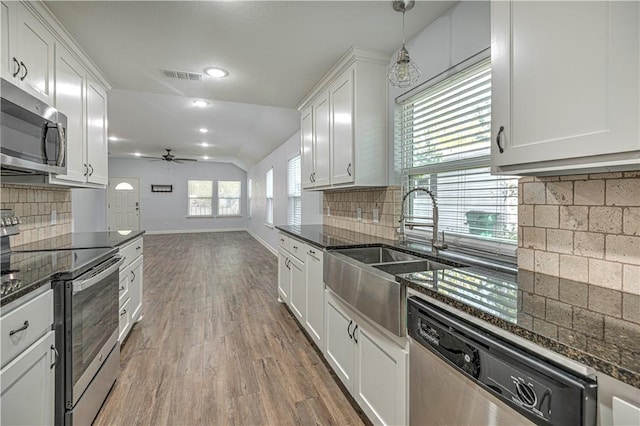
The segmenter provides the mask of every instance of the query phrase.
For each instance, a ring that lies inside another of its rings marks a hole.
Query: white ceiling
[[[109,134],[123,139],[108,145],[111,157],[131,157],[136,150],[145,155],[161,155],[165,148],[172,148],[177,156],[202,159],[205,154],[215,161],[232,162],[246,170],[286,140],[300,128],[296,106],[351,45],[393,52],[401,45],[401,14],[393,11],[390,1],[162,1],[50,1],[45,3],[113,84],[113,90],[109,94]],[[450,2],[417,1],[416,7],[406,14],[406,36],[410,39],[454,4]],[[159,69],[172,69],[201,73],[206,66],[219,66],[229,70],[229,77],[219,80],[204,76],[204,82],[190,82],[163,77]],[[212,104],[202,110],[192,106],[193,99],[206,99]],[[211,131],[203,137],[197,130],[202,126]],[[198,146],[203,140],[216,146],[208,148]]]

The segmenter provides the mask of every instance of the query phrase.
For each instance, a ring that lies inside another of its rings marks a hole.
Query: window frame
[[[242,194],[242,181],[236,180],[218,180],[217,183],[217,217],[237,217],[241,216],[242,210],[241,206]],[[237,197],[221,197],[220,194],[221,183],[238,183],[239,192]],[[221,213],[221,200],[237,200],[238,204],[238,209],[237,213],[227,214]]]
[[[290,226],[301,226],[302,214],[302,190],[301,169],[302,161],[301,154],[298,154],[287,161],[287,224]],[[290,179],[295,172],[291,170],[292,162],[297,162],[297,183],[292,187]],[[298,204],[297,215],[296,214],[296,200]]]
[[[265,225],[269,227],[274,227],[273,196],[273,179],[274,169],[272,165],[267,171],[265,175],[265,197],[266,201],[265,212]]]
[[[214,182],[213,180],[193,179],[187,179],[187,218],[208,218],[215,217],[213,214],[214,203],[213,190]],[[209,197],[191,196],[191,182],[206,182],[210,184],[211,188],[211,192]],[[210,210],[209,214],[192,214],[191,200],[209,200],[209,206]]]
[[[403,194],[416,186],[426,187],[423,185],[416,185],[417,178],[422,177],[427,180],[426,186],[433,191],[438,201],[440,221],[439,232],[444,230],[442,224],[443,210],[447,212],[438,199],[438,182],[433,178],[439,175],[441,180],[459,176],[464,179],[468,172],[478,177],[480,182],[486,170],[491,177],[491,165],[490,146],[491,142],[490,123],[490,113],[486,148],[488,152],[481,155],[469,154],[461,144],[455,146],[455,141],[461,139],[456,133],[454,121],[446,124],[455,128],[452,137],[454,148],[447,147],[447,143],[437,142],[425,145],[424,150],[430,155],[428,148],[435,147],[438,153],[456,152],[455,157],[441,162],[425,161],[414,167],[417,153],[415,138],[417,133],[412,124],[417,116],[412,106],[421,102],[431,101],[430,96],[434,98],[444,94],[456,84],[447,86],[445,82],[456,78],[475,67],[479,69],[478,76],[482,73],[483,62],[488,61],[488,71],[491,72],[490,55],[489,51],[485,51],[463,62],[406,93],[396,98],[396,117],[395,122],[396,150],[400,155],[400,166]],[[447,231],[447,243],[474,250],[486,251],[495,255],[499,258],[515,257],[517,250],[517,178],[496,175],[495,179],[486,179],[492,186],[486,187],[487,191],[498,190],[503,181],[509,185],[505,188],[511,189],[513,184],[510,180],[515,180],[515,207],[513,203],[513,195],[505,196],[505,204],[501,207],[510,212],[504,224],[508,231],[501,231],[508,237],[503,239],[473,235],[470,228],[468,232],[461,231],[458,218],[454,219],[454,229],[458,227],[459,233]],[[404,230],[407,237],[430,243],[432,236],[432,228],[417,228]],[[410,196],[404,210],[413,215],[414,197]],[[465,181],[459,188],[463,188],[465,200],[473,198]],[[455,100],[452,106],[453,110],[459,109],[462,101]],[[432,92],[440,83],[444,83],[441,92]],[[422,131],[428,133],[434,131],[432,127],[422,127]],[[446,183],[441,185],[442,191],[450,190]],[[426,117],[432,112],[418,111]],[[411,114],[406,113],[405,108],[410,108]],[[408,148],[412,150],[408,153],[404,151]],[[429,121],[421,116],[420,120]]]

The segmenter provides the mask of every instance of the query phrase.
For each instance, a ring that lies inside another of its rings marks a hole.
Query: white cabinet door
[[[130,305],[131,307],[131,300],[129,297],[125,302],[120,308],[119,313],[119,335],[118,339],[121,345],[122,345],[128,334],[132,326]]]
[[[108,161],[107,157],[108,153],[107,138],[107,98],[104,89],[99,85],[89,79],[87,83],[87,163],[89,170],[87,177],[87,182],[103,185],[108,184]]]
[[[54,105],[54,57],[55,39],[52,33],[30,12],[20,3],[17,12],[18,23],[17,28],[17,60],[21,63],[22,69],[17,77],[20,81],[20,86],[49,105]]]
[[[129,274],[129,283],[130,305],[131,317],[133,323],[139,320],[142,314],[143,279],[143,256],[139,256],[131,265],[131,270]]]
[[[330,88],[331,112],[333,125],[332,132],[332,147],[331,152],[332,160],[331,171],[332,169],[331,185],[350,183],[354,182],[354,165],[353,161],[354,143],[354,70],[353,65],[349,70],[345,71],[332,85]]]
[[[331,175],[330,166],[331,153],[330,146],[330,115],[329,92],[326,91],[316,99],[313,104],[313,125],[315,141],[314,142],[314,167],[313,182],[315,187],[329,186],[330,182],[330,176]]]
[[[494,171],[505,173],[539,169],[554,170],[578,169],[599,160],[595,156],[610,155],[602,159],[613,165],[622,160],[621,153],[638,152],[640,113],[639,102],[640,68],[640,2],[575,2],[497,1],[492,3],[492,157]],[[572,161],[561,163],[534,164],[568,159]],[[504,151],[499,153],[498,137]]]
[[[2,1],[0,4],[0,50],[1,64],[0,73],[3,78],[17,85],[14,75],[20,73],[19,62],[14,61],[16,45],[16,30],[15,26],[17,18],[16,19],[17,3],[14,1]]]
[[[320,350],[324,350],[324,293],[323,270],[323,254],[322,250],[308,246],[305,259],[306,275],[306,315],[305,328],[312,339]]]
[[[54,332],[50,331],[0,371],[0,425],[53,425],[55,412],[54,404],[55,388],[55,370],[52,366],[56,360],[53,348],[55,344]]]
[[[301,175],[302,185],[304,189],[314,188],[312,175],[314,170],[314,159],[313,136],[312,107],[308,107],[301,112]]]
[[[56,50],[55,71],[56,93],[55,91],[56,108],[67,116],[67,173],[63,175],[56,175],[55,179],[82,183],[86,182],[85,143],[85,119],[84,96],[86,76],[86,70],[71,54],[65,47],[59,45]]]
[[[352,310],[347,307],[333,296],[329,290],[326,290],[325,297],[325,319],[326,323],[325,332],[325,358],[329,364],[348,390],[351,390],[354,379],[355,368],[354,363],[354,346],[351,334],[354,324]]]
[[[289,262],[289,258],[286,253],[281,249],[279,253],[278,266],[278,286],[279,300],[284,303],[289,303],[289,298],[291,286],[291,276]]]
[[[293,255],[289,257],[290,262],[289,263],[291,274],[291,290],[290,294],[289,305],[296,318],[301,325],[304,325],[306,318],[306,280],[305,265]]]
[[[357,369],[353,393],[357,402],[374,424],[389,425],[407,424],[407,364],[408,352],[398,347],[362,319],[358,318],[357,328],[353,333],[356,344],[356,359],[355,364]]]

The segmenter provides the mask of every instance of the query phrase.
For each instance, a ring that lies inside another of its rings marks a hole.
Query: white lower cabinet
[[[305,264],[293,256],[289,256],[289,265],[291,273],[291,291],[290,295],[289,306],[301,325],[304,325],[306,320],[306,275]]]
[[[0,425],[53,425],[55,412],[54,402],[55,390],[55,371],[54,364],[56,360],[55,349],[55,331],[49,331],[26,350],[0,370]]]
[[[407,423],[407,380],[408,352],[382,333],[345,303],[338,299],[330,290],[326,290],[325,299],[325,342],[326,346],[325,355],[328,362],[360,407],[374,424],[395,425]]]
[[[320,350],[324,350],[324,292],[323,269],[323,251],[315,247],[307,246],[305,257],[306,281],[306,319],[304,324],[304,328]]]
[[[119,249],[119,254],[126,260],[120,267],[119,277],[120,281],[119,286],[119,340],[121,345],[126,338],[134,324],[142,318],[143,300],[143,238],[141,237]]]

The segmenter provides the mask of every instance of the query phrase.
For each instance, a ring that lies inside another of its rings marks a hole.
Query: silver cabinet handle
[[[13,336],[13,335],[25,330],[29,327],[29,322],[26,320],[25,319],[23,326],[17,329],[13,330],[12,329],[9,333],[9,336]]]
[[[311,254],[316,254],[316,252],[315,251],[310,249],[309,252]]]
[[[59,360],[59,353],[57,349],[54,345],[51,345],[50,349],[54,352],[54,361],[51,365],[50,368],[53,368],[58,364]]]
[[[504,152],[504,149],[501,144],[502,142],[502,137],[501,139],[502,134],[504,131],[504,126],[500,126],[499,130],[496,137],[496,142],[499,149],[499,152],[502,153]]]
[[[348,324],[347,331],[350,338],[353,339],[353,336],[350,330],[352,323],[353,325],[353,320],[350,320],[350,323]]]
[[[56,162],[56,166],[63,166],[64,161],[66,153],[66,138],[64,130],[62,123],[57,123],[56,127],[57,127],[58,138],[59,142],[59,149]]]
[[[119,289],[119,291],[121,291],[125,290],[125,286],[121,286]]]
[[[356,332],[358,329],[358,324],[356,324],[353,331],[353,339],[357,345],[358,341],[358,340],[356,336]]]
[[[136,277],[135,273],[133,272],[135,271],[131,271],[131,277],[132,275],[131,281],[134,281]]]
[[[347,172],[349,176],[352,176],[351,169],[351,167],[352,163],[349,163],[347,167]]]
[[[94,172],[94,169],[92,165],[90,164],[89,163],[89,168],[92,170],[89,172],[89,176],[92,176]]]
[[[82,174],[86,177],[88,174],[88,167],[86,163],[84,165],[84,174]]]
[[[298,248],[298,247],[294,245],[293,248],[293,249],[297,250]]]
[[[127,312],[127,311],[125,308],[120,314],[120,316],[122,316],[126,314]]]

